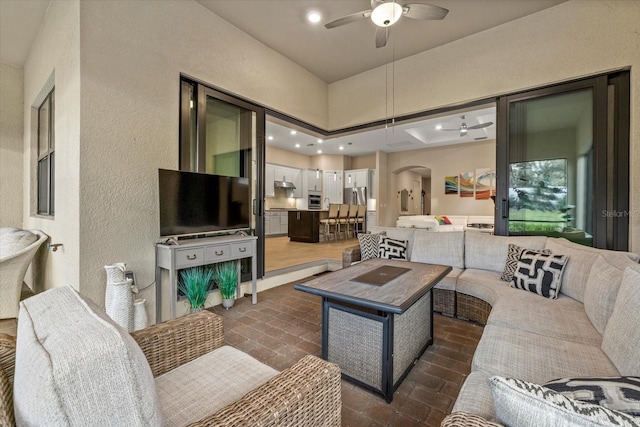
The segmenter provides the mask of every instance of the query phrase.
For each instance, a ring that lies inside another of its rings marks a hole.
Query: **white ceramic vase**
[[[133,303],[133,330],[136,331],[146,328],[148,325],[148,320],[146,306],[146,299],[136,299]]]

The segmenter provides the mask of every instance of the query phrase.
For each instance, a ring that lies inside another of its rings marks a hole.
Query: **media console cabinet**
[[[256,280],[257,262],[257,236],[245,236],[235,235],[194,239],[176,244],[155,244],[156,260],[156,323],[166,320],[162,315],[165,298],[169,303],[169,319],[174,319],[176,315],[176,305],[178,297],[178,286],[179,270],[233,260],[237,260],[239,269],[239,260],[245,258],[252,258],[252,303],[257,304],[257,284]],[[167,270],[169,275],[169,284],[168,288],[162,285],[162,270]],[[240,278],[236,295],[240,297]]]

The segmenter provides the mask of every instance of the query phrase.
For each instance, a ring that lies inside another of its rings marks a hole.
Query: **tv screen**
[[[202,234],[250,228],[250,191],[248,178],[233,177],[172,170],[159,169],[159,183],[160,233],[161,237],[169,237]]]

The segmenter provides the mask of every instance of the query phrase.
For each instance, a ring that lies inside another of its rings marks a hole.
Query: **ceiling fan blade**
[[[454,129],[439,129],[442,131],[460,131],[460,128],[456,128]]]
[[[389,31],[388,27],[377,27],[376,32],[376,48],[380,48],[386,46],[388,39],[389,35]]]
[[[376,8],[378,6],[384,2],[383,0],[371,0],[371,6],[372,10]]]
[[[449,10],[441,7],[428,4],[411,3],[403,5],[404,12],[404,16],[414,19],[427,20],[439,20],[444,19],[447,14],[448,14]]]
[[[488,122],[486,123],[482,123],[477,125],[469,126],[468,129],[479,129],[487,127],[492,125],[494,123],[492,122]]]
[[[325,24],[325,28],[330,29],[349,24],[365,18],[368,18],[371,14],[372,10],[367,10],[365,11],[357,12],[329,22]]]

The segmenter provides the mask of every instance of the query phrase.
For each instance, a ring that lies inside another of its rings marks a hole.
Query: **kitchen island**
[[[290,241],[314,243],[318,243],[320,240],[320,220],[328,218],[328,211],[324,210],[292,210],[288,212],[288,235]]]

